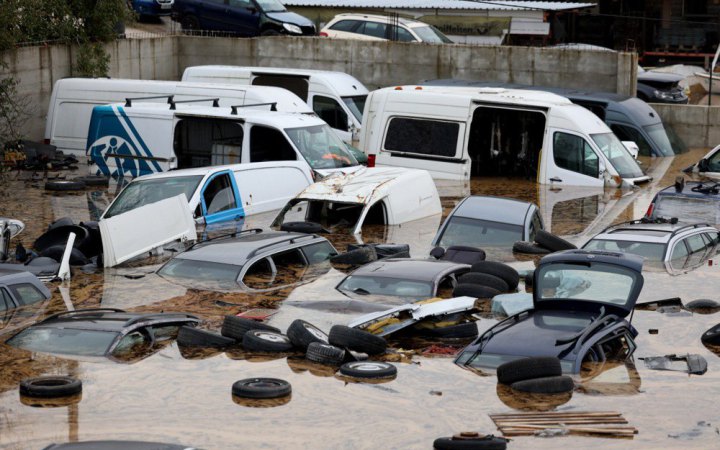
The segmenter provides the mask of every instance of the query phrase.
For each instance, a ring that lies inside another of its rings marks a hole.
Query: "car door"
[[[226,18],[228,28],[232,31],[245,36],[255,36],[259,34],[260,24],[260,9],[256,3],[251,0],[229,0]]]
[[[228,0],[200,0],[196,2],[198,7],[197,9],[199,25],[200,29],[219,31],[231,31],[227,18]]]
[[[200,196],[200,204],[201,214],[204,218],[206,224],[210,224],[242,219],[245,215],[241,199],[232,171],[226,170],[212,175],[205,183],[202,188]]]
[[[551,129],[550,138],[552,145],[548,148],[543,149],[542,161],[544,174],[538,181],[542,184],[550,184],[560,186],[571,185],[582,186],[595,186],[602,187],[604,182],[601,172],[604,167],[604,163],[588,141],[580,135],[568,131]]]

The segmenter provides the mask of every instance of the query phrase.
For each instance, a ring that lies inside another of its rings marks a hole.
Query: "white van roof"
[[[201,76],[206,79],[215,76],[221,78],[223,74],[242,73],[289,75],[312,77],[326,80],[328,84],[332,85],[337,91],[340,96],[352,96],[365,95],[369,92],[365,86],[358,80],[345,72],[309,69],[266,67],[238,66],[220,65],[207,65],[203,66],[194,66],[186,68],[181,79],[186,80],[192,75],[197,76]]]
[[[203,176],[227,170],[236,171],[257,169],[264,168],[274,168],[284,166],[300,167],[296,161],[271,161],[269,162],[260,162],[237,164],[200,167],[174,170],[145,175],[137,177],[133,180],[140,180],[159,179],[172,178],[186,176]]]

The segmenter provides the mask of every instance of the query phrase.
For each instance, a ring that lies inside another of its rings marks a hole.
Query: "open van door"
[[[221,222],[226,222],[232,220],[238,221],[245,216],[241,198],[237,186],[233,172],[229,170],[225,170],[217,173],[208,178],[201,190],[199,208],[206,224],[211,224]]]
[[[565,130],[549,128],[546,140],[546,148],[543,152],[542,159],[542,165],[538,179],[538,183],[556,185],[560,187],[565,186],[596,186],[601,187],[605,185],[604,174],[606,168],[603,158],[597,154],[590,142],[580,134]]]

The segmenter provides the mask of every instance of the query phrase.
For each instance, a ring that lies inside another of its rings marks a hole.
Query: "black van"
[[[244,36],[292,35],[296,36],[307,35],[312,36],[318,34],[313,22],[303,16],[289,11],[277,0],[175,0],[173,7],[172,19],[180,23],[184,30],[202,30],[222,32],[235,35]]]

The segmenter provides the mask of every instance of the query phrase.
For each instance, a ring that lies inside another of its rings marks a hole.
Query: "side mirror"
[[[700,160],[697,165],[699,173],[700,172],[708,172],[709,170],[709,163],[707,159],[704,158]]]
[[[600,176],[602,176],[606,173],[607,169],[604,162],[603,161],[599,161],[599,165],[598,167]]]
[[[622,141],[623,146],[624,146],[633,157],[635,159],[637,159],[639,154],[639,148],[637,144],[633,141]]]

